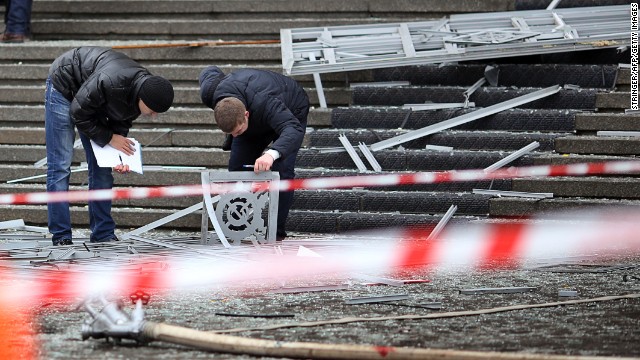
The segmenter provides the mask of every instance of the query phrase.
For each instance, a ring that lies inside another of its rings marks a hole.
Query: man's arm
[[[102,80],[98,75],[90,78],[81,86],[70,105],[70,115],[78,130],[90,138],[100,146],[104,146],[110,142],[114,133],[97,118],[100,112],[100,108],[105,104],[106,99],[102,90]]]

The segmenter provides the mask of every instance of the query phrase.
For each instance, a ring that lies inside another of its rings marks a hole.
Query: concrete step
[[[187,108],[173,107],[167,112],[162,114],[158,114],[156,118],[142,117],[136,119],[132,131],[137,128],[143,127],[182,128],[201,128],[210,129],[215,128],[215,124],[212,110],[202,105],[202,107]],[[15,127],[44,127],[44,105],[0,105],[0,126]],[[326,127],[331,125],[331,109],[313,108],[309,111],[308,122],[308,127]]]
[[[557,217],[562,218],[568,211],[581,210],[586,210],[590,208],[602,210],[604,208],[629,208],[637,211],[640,206],[640,200],[616,199],[602,199],[568,198],[539,199],[521,198],[512,198],[505,197],[501,198],[495,198],[490,200],[490,217],[518,217],[536,215],[536,217],[548,218],[552,219]]]
[[[302,210],[291,210],[287,222],[287,231],[296,232],[335,233],[380,228],[411,226],[433,228],[443,216],[439,215],[404,214],[390,213],[342,212],[325,212]],[[127,231],[144,226],[152,222],[175,213],[180,209],[172,210],[166,209],[113,207],[112,216],[117,225],[117,231]],[[27,224],[37,226],[47,226],[47,210],[46,205],[22,205],[18,206],[6,205],[0,205],[0,219],[23,219]],[[170,222],[163,227],[193,231],[199,231],[201,220],[201,212],[195,212]],[[87,206],[70,206],[72,226],[88,227],[89,223]],[[466,223],[472,221],[477,221],[484,217],[470,216],[457,216],[450,220],[449,224]]]
[[[75,2],[64,0],[51,0],[47,1],[36,1],[33,6],[33,18],[98,18],[116,15],[120,18],[131,19],[163,18],[212,19],[235,19],[272,18],[276,16],[284,18],[332,18],[337,17],[384,18],[389,16],[432,17],[441,17],[445,14],[467,12],[510,11],[515,8],[512,0],[493,0],[482,3],[466,0],[431,1],[427,7],[422,0],[403,0],[399,1],[377,0],[352,0],[347,2],[338,0],[314,1],[310,0],[288,1],[233,0],[229,1],[209,0],[162,0],[153,2],[136,0],[86,0]],[[126,13],[120,10],[127,9]]]
[[[148,146],[161,147],[180,146],[203,147],[221,147],[226,135],[221,131],[216,129],[209,130],[205,129],[193,130],[178,130],[169,128],[161,129],[140,129],[132,128],[127,137],[134,138],[141,143],[142,148]],[[29,127],[21,127],[17,128],[7,127],[0,127],[0,143],[4,144],[29,145],[45,145],[45,129],[41,127],[37,128]],[[79,138],[76,132],[76,139]]]
[[[112,47],[145,64],[188,64],[193,65],[198,64],[202,65],[223,64],[242,64],[250,66],[256,64],[281,64],[281,49],[279,44],[253,45],[205,46],[153,47],[159,44],[166,44],[166,41],[129,40],[117,41],[94,40],[86,41],[76,40],[72,41],[33,41],[22,44],[0,44],[0,63],[20,62],[29,64],[46,62],[50,63],[62,53],[76,47],[83,46],[97,46]],[[135,47],[133,48],[117,48],[119,47]],[[179,41],[174,43],[187,44]]]
[[[147,165],[190,166],[219,167],[227,167],[230,152],[215,148],[179,147],[166,148],[158,147],[148,147],[143,150],[142,157],[143,163]],[[32,164],[46,156],[46,150],[44,145],[8,145],[0,144],[0,163]],[[84,150],[81,148],[74,150],[73,163],[78,164],[85,161]]]
[[[21,104],[40,104],[44,102],[44,92],[45,86],[43,85],[30,86],[0,85],[0,103]],[[204,107],[201,100],[198,87],[174,87],[174,106],[178,107],[183,106],[199,106]],[[324,93],[328,105],[333,106],[345,106],[350,104],[351,94],[349,89],[341,88],[325,88]],[[309,100],[312,105],[318,106],[319,102],[315,89],[305,89],[309,97]]]
[[[581,131],[640,131],[640,116],[636,114],[604,113],[582,113],[575,116],[575,129]]]
[[[554,139],[566,135],[558,133],[516,133],[504,131],[444,131],[401,144],[404,148],[423,149],[428,145],[451,147],[455,149],[480,150],[494,150],[515,151],[535,141],[540,143],[539,151],[552,151],[554,147]],[[309,141],[308,146],[313,147],[343,147],[339,140],[339,135],[344,134],[354,147],[361,142],[368,145],[410,132],[410,130],[370,129],[353,130],[349,129],[324,129],[308,134]]]
[[[471,192],[473,188],[484,189],[511,190],[511,179],[502,180],[501,179],[490,181],[472,181],[450,182],[427,184],[411,184],[368,187],[363,187],[359,189],[368,189],[384,191],[415,191],[438,192]],[[313,178],[354,176],[363,175],[370,175],[373,173],[359,173],[357,169],[342,169],[316,168],[298,167],[296,170],[296,177],[308,179]],[[416,172],[386,171],[381,174],[404,174],[408,173],[413,174]]]
[[[595,163],[615,161],[625,161],[634,160],[636,157],[607,155],[595,155],[573,154],[557,154],[541,153],[532,158],[533,165],[564,165],[580,163]]]
[[[292,209],[299,210],[369,212],[394,212],[420,214],[444,214],[452,204],[458,207],[456,214],[475,215],[487,215],[489,210],[488,203],[489,195],[483,195],[468,193],[429,192],[404,191],[354,190],[304,190],[296,191]]]
[[[605,177],[591,176],[587,177],[564,177],[542,178],[513,179],[513,191],[530,192],[548,192],[552,193],[557,197],[582,197],[618,199],[640,199],[640,178],[627,176],[625,177],[609,176]]]
[[[411,111],[397,107],[386,106],[380,107],[372,107],[352,106],[348,108],[335,108],[331,115],[331,122],[334,128],[349,129],[371,128],[376,129],[418,129],[436,124],[454,117],[460,116],[478,109],[462,109],[427,111]],[[563,109],[509,109],[490,116],[455,127],[456,130],[505,130],[519,132],[525,131],[532,132],[568,132],[574,130],[574,119],[578,111]]]
[[[409,86],[387,87],[362,86],[353,89],[353,104],[363,106],[400,106],[404,104],[412,104],[429,102],[438,103],[464,102],[465,98],[463,94],[468,88],[453,86],[433,86],[425,87]],[[564,89],[553,95],[519,106],[525,109],[577,109],[594,110],[597,105],[596,97],[601,95],[602,90],[594,89],[568,90]],[[485,107],[497,104],[541,89],[539,88],[520,88],[516,89],[500,87],[482,87],[473,93],[468,101],[474,102],[476,107]]]
[[[202,168],[185,168],[167,167],[163,169],[154,171],[145,171],[144,176],[136,173],[122,174],[113,173],[115,186],[128,186],[135,187],[158,186],[187,185],[200,184]],[[46,183],[46,168],[36,168],[32,165],[6,164],[0,164],[0,183],[5,183],[12,180],[23,179],[29,177],[36,177],[34,178],[6,185],[17,186]],[[87,179],[87,171],[71,172],[70,181],[70,185],[86,185]]]
[[[375,152],[374,156],[384,171],[427,171],[463,169],[481,169],[487,167],[509,155],[509,152],[495,151],[478,151],[456,150],[444,152],[425,150],[383,150]],[[227,167],[230,152],[215,148],[181,147],[156,147],[150,146],[143,149],[142,157],[144,165],[191,166],[218,167]],[[303,167],[319,167],[345,169],[353,169],[357,168],[350,157],[346,152],[334,153],[322,153],[316,149],[302,149],[298,152],[297,165]],[[27,165],[33,164],[46,156],[46,150],[44,145],[10,145],[0,144],[0,163],[11,163]],[[539,155],[530,154],[522,157],[512,162],[509,166],[521,166],[532,165],[532,159]],[[73,163],[78,164],[85,160],[84,150],[81,148],[74,151]]]
[[[162,208],[177,211],[188,207],[202,201],[201,196],[180,196],[182,197],[166,198],[132,199],[113,200],[113,207],[120,207],[154,208]],[[0,184],[0,194],[32,193],[37,192],[46,192],[46,184]],[[87,190],[87,186],[74,185],[69,187],[71,191]],[[87,201],[79,201],[77,202],[72,202],[72,205],[78,206],[82,206],[86,205]],[[115,186],[114,189],[124,189],[127,187]]]
[[[475,169],[483,169],[497,162],[507,156],[510,152],[492,151],[479,151],[457,150],[445,152],[426,150],[392,150],[386,149],[378,151],[373,154],[383,171],[429,171]],[[304,149],[299,152],[296,165],[304,167],[319,167],[335,169],[358,169],[346,151],[337,153],[333,152],[324,153],[317,149]],[[531,154],[522,157],[512,162],[509,166],[524,166],[532,164],[532,160],[536,155]],[[363,157],[363,162],[370,169],[367,161]]]
[[[64,40],[68,39],[87,40],[122,40],[134,38],[140,40],[189,40],[193,41],[242,40],[262,40],[267,39],[280,40],[280,29],[307,28],[330,26],[387,23],[396,23],[404,21],[414,21],[425,20],[416,17],[412,18],[402,18],[385,16],[384,18],[344,18],[336,17],[315,19],[311,18],[284,18],[279,16],[256,19],[246,18],[241,20],[235,19],[198,19],[188,18],[184,19],[164,18],[142,19],[123,19],[114,15],[110,18],[70,19],[51,18],[47,19],[33,19],[32,24],[34,40]]]
[[[603,112],[612,111],[617,111],[621,112],[625,110],[630,108],[630,102],[631,96],[630,92],[617,91],[613,92],[609,92],[603,93],[598,94],[596,101],[596,106],[598,110]]]
[[[321,233],[341,233],[355,231],[385,228],[410,226],[416,228],[432,229],[441,220],[442,216],[438,215],[403,214],[391,213],[349,212],[330,212],[303,210],[292,210],[287,221],[287,231]],[[449,224],[461,224],[479,220],[485,217],[463,216],[456,216],[451,219]]]
[[[488,199],[492,196],[467,193],[402,191],[356,190],[296,190],[292,209],[297,210],[369,212],[395,212],[417,214],[444,214],[452,204],[458,207],[456,214],[475,215],[487,215],[489,211]],[[124,207],[134,207],[176,209],[186,208],[201,200],[197,195],[188,197],[137,199],[130,199],[114,200],[113,206]],[[46,192],[46,184],[0,184],[0,194],[8,194]],[[70,191],[87,190],[86,186],[70,185]],[[72,203],[78,205],[86,204],[86,201]],[[114,189],[126,189],[127,187],[118,186]],[[409,202],[405,201],[409,196],[413,201]]]
[[[3,85],[40,85],[44,83],[47,78],[50,62],[38,64],[0,64],[0,75]],[[141,62],[152,74],[162,76],[170,80],[174,86],[184,87],[187,86],[198,86],[198,77],[205,65],[173,64],[148,64]],[[373,76],[370,70],[364,70],[345,73],[332,73],[322,74],[322,84],[327,87],[340,86],[348,86],[348,82],[369,82],[373,81]],[[230,65],[212,64],[209,65],[217,65],[223,72],[227,73],[248,67],[282,73],[282,66],[279,64],[255,64],[251,66],[242,64]],[[299,75],[292,77],[305,87],[313,87],[313,75]]]
[[[555,139],[555,150],[559,153],[586,154],[621,155],[640,155],[640,137],[634,137],[630,136],[626,137],[598,136],[568,136],[566,137],[560,137]]]
[[[546,87],[556,85],[575,85],[585,88],[602,88],[611,89],[616,85],[616,81],[625,81],[618,74],[618,65],[553,64],[492,64],[498,73],[496,78],[498,86],[507,87],[511,86],[524,87]],[[462,63],[453,65],[446,65],[434,64],[378,69],[373,70],[374,81],[408,81],[413,85],[470,86],[483,77],[488,64],[469,64]]]
[[[187,185],[200,184],[200,172],[206,169],[198,168],[180,168],[166,167],[162,169],[151,171],[147,170],[143,175],[132,173],[125,175],[114,173],[114,181],[117,186],[129,186],[133,187]],[[493,181],[480,181],[445,183],[429,184],[417,184],[394,186],[371,187],[372,190],[391,191],[469,192],[475,188],[506,190],[511,190],[511,180],[497,180]],[[35,184],[46,184],[46,168],[36,168],[31,165],[5,164],[0,164],[0,183],[5,183],[12,180],[36,177],[11,184],[7,184],[7,188],[14,186],[20,187]],[[357,170],[296,167],[296,174],[297,178],[312,178],[369,175],[357,173]],[[76,185],[86,184],[87,177],[86,172],[72,172],[69,184]],[[22,192],[19,188],[16,192]]]

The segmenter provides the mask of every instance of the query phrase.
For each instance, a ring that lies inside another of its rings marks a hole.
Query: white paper
[[[128,165],[131,171],[143,174],[142,157],[141,147],[139,142],[133,138],[128,138],[134,142],[135,150],[134,154],[130,156],[114,148],[108,144],[103,147],[100,146],[91,139],[91,145],[99,167],[114,167],[121,164]]]

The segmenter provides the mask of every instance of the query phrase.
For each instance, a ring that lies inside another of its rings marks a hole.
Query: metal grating
[[[419,22],[285,29],[281,30],[282,68],[290,75],[313,74],[423,64],[552,53],[628,46],[630,42],[630,7],[626,5],[590,7],[451,15],[448,19]]]

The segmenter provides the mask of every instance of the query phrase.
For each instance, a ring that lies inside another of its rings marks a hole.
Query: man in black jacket
[[[233,136],[231,147],[231,154],[228,167],[229,171],[251,171],[246,165],[252,165],[255,172],[273,170],[279,172],[281,179],[293,179],[296,156],[302,144],[306,128],[309,105],[308,96],[302,87],[294,80],[283,75],[268,71],[249,69],[242,69],[226,75],[217,67],[211,65],[202,71],[199,78],[201,99],[205,105],[214,110],[215,121],[222,131]],[[293,199],[293,192],[280,192],[277,225],[277,239],[281,240],[286,237],[285,224]]]
[[[172,105],[174,94],[172,85],[164,78],[150,74],[144,67],[125,55],[108,48],[94,47],[79,47],[60,55],[51,65],[46,83],[45,102],[45,128],[47,159],[47,192],[68,191],[76,127],[84,148],[88,167],[88,177],[89,189],[111,189],[113,185],[112,168],[99,168],[91,146],[91,139],[100,146],[109,145],[129,155],[134,154],[133,142],[126,137],[133,121],[140,115],[152,116],[168,110]],[[115,233],[115,223],[111,216],[111,200],[99,201],[90,201],[88,205],[91,231],[90,242],[101,242],[117,240]],[[48,203],[48,224],[54,245],[72,245],[72,237],[69,204],[65,202]],[[129,172],[128,165],[119,165],[113,169],[121,173]]]

